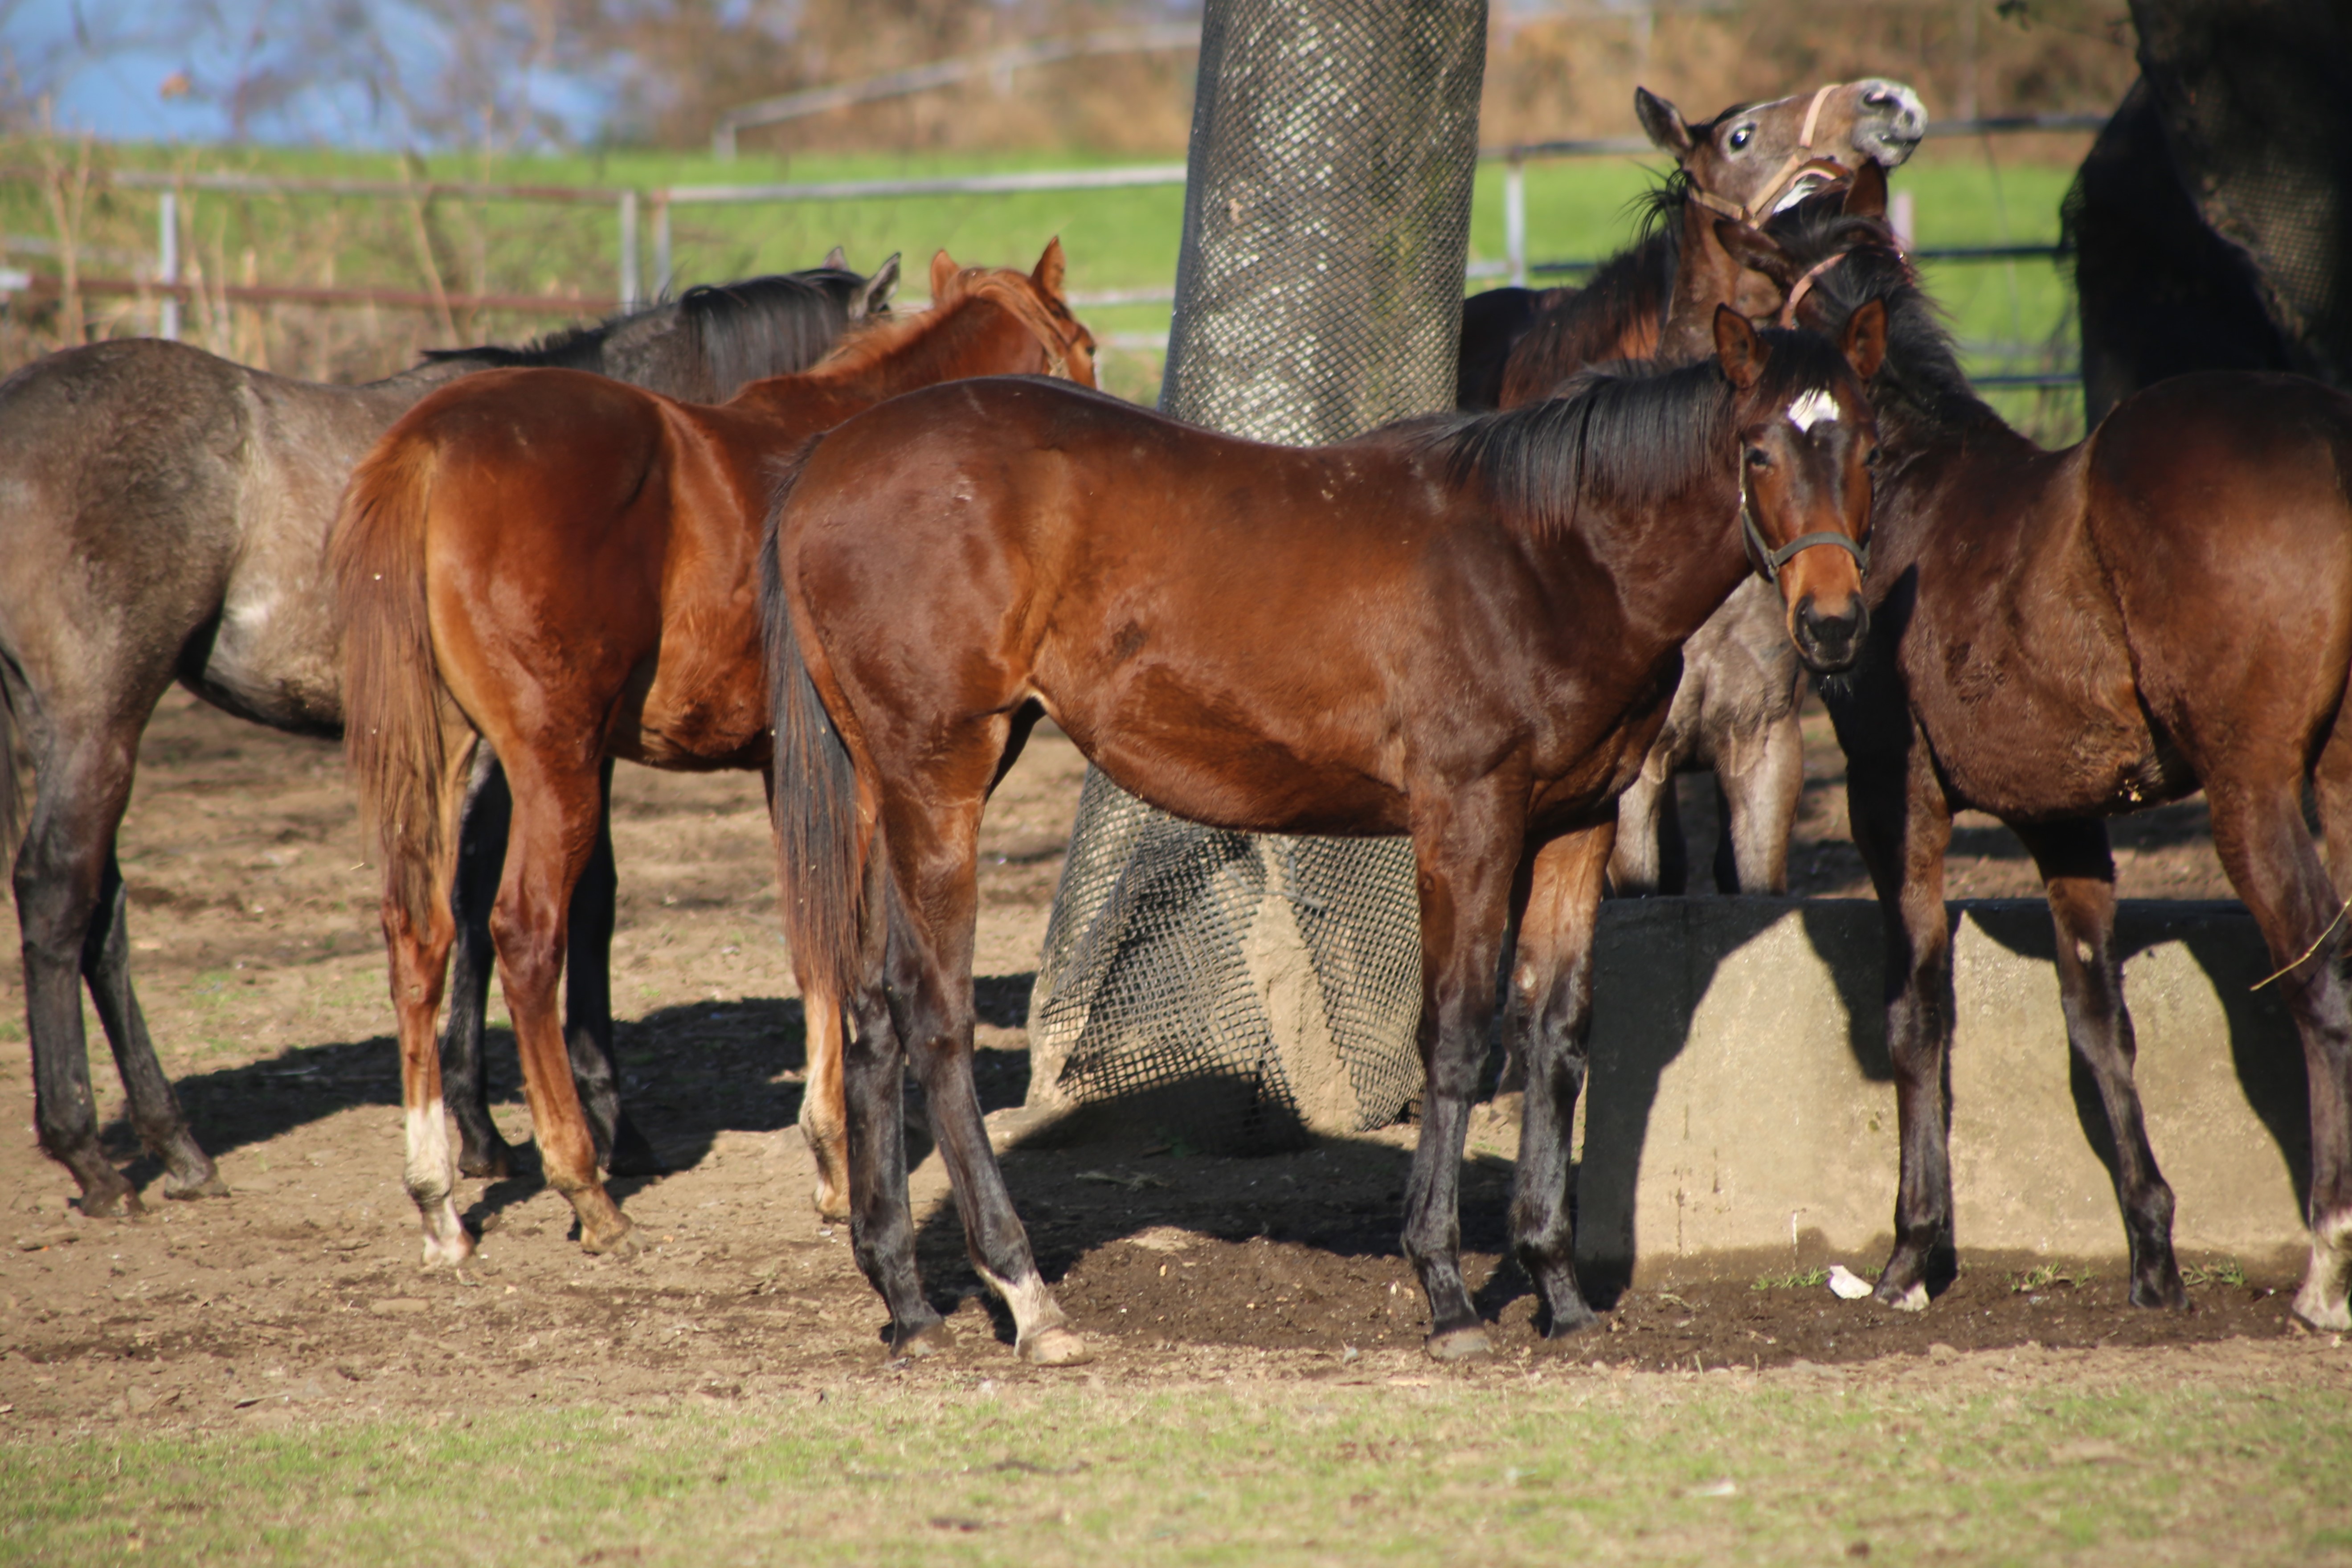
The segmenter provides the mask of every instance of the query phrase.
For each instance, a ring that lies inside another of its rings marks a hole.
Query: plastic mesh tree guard
[[[2200,369],[2285,369],[2352,386],[2352,14],[2336,0],[2133,0],[2142,75],[2095,145],[2066,200],[2064,214],[2081,302],[2086,410],[2094,422],[2122,396],[2167,375]]]
[[[1258,439],[1303,446],[1452,406],[1486,21],[1482,0],[1210,0],[1204,20],[1173,322],[1160,405],[1169,415]],[[1154,1129],[1205,1150],[1244,1153],[1296,1146],[1311,1131],[1352,1131],[1389,1123],[1419,1090],[1420,942],[1412,858],[1405,840],[1255,837],[1206,828],[1156,811],[1090,771],[1053,911],[1030,1010],[1033,1108],[1078,1110],[1088,1124]]]

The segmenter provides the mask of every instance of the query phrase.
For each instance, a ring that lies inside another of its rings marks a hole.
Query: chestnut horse
[[[2346,1330],[2352,1250],[2352,1025],[2344,973],[2345,882],[2352,879],[2352,726],[2342,721],[2352,669],[2352,398],[2294,375],[2216,372],[2178,376],[2125,399],[2083,443],[2048,452],[2011,429],[1970,391],[1933,310],[1886,230],[1870,219],[1805,212],[1784,218],[1783,277],[1812,273],[1798,319],[1826,327],[1880,306],[1888,310],[1890,352],[1870,391],[1885,441],[1868,591],[1875,633],[1850,677],[1822,687],[1847,757],[1852,825],[1882,901],[1887,942],[1887,1029],[1899,1108],[1901,1162],[1894,1248],[1875,1291],[1888,1305],[1922,1308],[1954,1264],[1946,1068],[1952,1026],[1951,947],[1943,895],[1944,858],[1956,809],[1989,811],[2017,832],[2045,878],[2070,1046],[2095,1083],[2109,1123],[2135,1305],[2186,1306],[2170,1237],[2174,1201],[2149,1146],[2134,1079],[2135,1041],[2113,935],[2116,889],[2105,818],[2205,791],[2220,861],[2264,935],[2304,1046],[2311,1103],[2310,1263],[2294,1310],[2315,1327]],[[2300,805],[2306,780],[2318,796],[2335,880],[2315,849]]]
[[[347,637],[347,750],[362,800],[383,842],[383,913],[402,1054],[409,1190],[423,1217],[426,1262],[462,1263],[473,1243],[457,1216],[433,1029],[452,932],[444,899],[456,852],[454,817],[478,740],[494,749],[509,779],[514,806],[506,865],[490,922],[546,1176],[574,1205],[589,1251],[634,1250],[635,1237],[600,1182],[554,1010],[571,893],[595,840],[607,757],[689,770],[765,766],[769,718],[751,580],[773,460],[843,418],[903,391],[971,374],[1055,371],[1092,385],[1091,339],[1062,302],[1063,254],[1055,241],[1031,275],[933,262],[931,310],[865,325],[809,373],[753,383],[721,406],[687,405],[600,378],[554,371],[488,372],[429,396],[396,424],[353,474],[330,551]],[[837,1149],[837,1011],[807,995],[810,1074],[803,1111],[821,1160]]]
[[[1428,1079],[1403,1237],[1433,1311],[1432,1354],[1450,1359],[1491,1348],[1458,1269],[1458,1171],[1507,925],[1522,919],[1514,981],[1529,1083],[1513,1216],[1517,1246],[1559,1336],[1594,1321],[1573,1275],[1567,1133],[1583,1073],[1593,928],[1614,805],[1662,720],[1678,646],[1745,576],[1744,520],[1776,547],[1792,634],[1822,668],[1848,660],[1863,630],[1856,541],[1867,524],[1870,421],[1858,376],[1876,368],[1874,320],[1858,317],[1841,353],[1811,333],[1765,332],[1718,309],[1716,358],[1675,370],[1597,370],[1547,404],[1493,416],[1410,420],[1334,447],[1260,446],[1051,384],[995,379],[909,395],[836,427],[785,479],[763,567],[783,917],[796,960],[844,1000],[856,1029],[846,1047],[854,1251],[890,1312],[893,1348],[919,1354],[945,1333],[918,1279],[907,1197],[900,1078],[911,1052],[976,1266],[1011,1306],[1023,1357],[1054,1364],[1087,1355],[1039,1274],[987,1140],[971,1076],[976,835],[984,802],[1042,711],[1118,784],[1176,816],[1245,832],[1411,836],[1417,859],[1425,988],[1419,1043]]]

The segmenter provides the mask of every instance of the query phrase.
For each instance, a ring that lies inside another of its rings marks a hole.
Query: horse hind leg
[[[1680,896],[1687,885],[1687,849],[1679,815],[1674,762],[1662,742],[1648,757],[1639,776],[1618,798],[1615,847],[1608,868],[1609,887],[1619,897]]]
[[[501,750],[515,800],[507,871],[490,917],[500,980],[513,1022],[530,1111],[546,1179],[571,1202],[580,1224],[583,1247],[592,1253],[634,1254],[643,1241],[605,1190],[598,1175],[596,1150],[573,1078],[570,1049],[557,1009],[557,992],[566,950],[572,893],[594,844],[601,797],[598,763],[583,768],[564,767],[509,747]]]
[[[1803,789],[1802,739],[1794,710],[1743,739],[1732,760],[1717,769],[1721,830],[1714,869],[1719,892],[1785,895],[1789,888],[1788,853]]]
[[[667,1167],[630,1116],[621,1100],[613,1048],[614,1032],[610,986],[611,944],[615,921],[617,882],[610,826],[612,761],[608,758],[602,768],[596,839],[573,889],[569,916],[565,978],[565,1035],[574,1083],[584,1110],[601,1165],[615,1176],[656,1175]]]
[[[800,982],[803,1003],[806,1071],[798,1124],[817,1169],[812,1202],[820,1218],[831,1224],[850,1218],[850,1182],[845,1144],[846,1110],[843,1064],[844,1020],[841,1005],[818,982],[805,977]]]
[[[2305,1279],[2294,1304],[2296,1315],[2317,1328],[2352,1331],[2347,1290],[2352,1290],[2352,1008],[2344,971],[2346,907],[2314,850],[2293,784],[2260,789],[2208,780],[2215,848],[2241,897],[2262,928],[2279,972],[2273,979],[2295,1019],[2305,1054],[2311,1114],[2311,1174],[2306,1213],[2311,1251]]]
[[[2185,1309],[2189,1304],[2173,1248],[2174,1194],[2160,1173],[2147,1136],[2135,1079],[2136,1034],[2124,995],[2121,965],[2113,945],[2116,900],[2113,863],[2105,825],[2093,820],[2015,828],[2041,868],[2055,929],[2056,960],[2070,1047],[2096,1083],[2114,1149],[2113,1181],[2126,1227],[2131,1274],[2129,1300],[2137,1307]]]
[[[467,1177],[503,1179],[512,1170],[512,1152],[488,1114],[487,1069],[483,1056],[488,995],[495,958],[488,923],[505,859],[511,804],[505,776],[490,746],[478,746],[461,810],[456,872],[449,888],[455,933],[446,1013],[439,1047],[446,1104],[459,1131],[458,1171]]]

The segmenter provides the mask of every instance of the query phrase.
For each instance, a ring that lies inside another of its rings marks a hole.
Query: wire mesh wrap
[[[2338,0],[2133,0],[2143,73],[2087,157],[2063,209],[2081,302],[2086,411],[2094,422],[2122,396],[2165,376],[2199,369],[2288,369],[2352,387],[2352,19]]]
[[[1211,0],[1204,19],[1175,309],[1160,407],[1175,416],[1269,442],[1322,444],[1453,405],[1486,23],[1482,0]],[[1247,1153],[1296,1146],[1311,1131],[1353,1131],[1391,1122],[1419,1089],[1420,941],[1412,858],[1405,840],[1256,837],[1206,828],[1160,813],[1090,771],[1052,914],[1030,1012],[1033,1108],[1091,1108],[1097,1122],[1153,1129],[1208,1151]]]

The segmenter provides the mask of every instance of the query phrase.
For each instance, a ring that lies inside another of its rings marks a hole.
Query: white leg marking
[[[1081,1337],[1068,1328],[1066,1318],[1044,1280],[1033,1273],[1021,1281],[1007,1281],[982,1268],[982,1276],[1010,1307],[1016,1323],[1016,1352],[1024,1359],[1038,1365],[1073,1365],[1092,1360],[1092,1352]]]
[[[1928,1293],[1923,1282],[1915,1282],[1904,1293],[1900,1299],[1888,1304],[1897,1310],[1915,1312],[1925,1311],[1929,1304]]]
[[[441,1100],[437,1098],[422,1106],[409,1109],[405,1115],[406,1152],[404,1174],[405,1186],[417,1205],[424,1229],[423,1265],[462,1265],[473,1252],[473,1242],[459,1220],[453,1202],[456,1171]]]
[[[2352,1305],[2347,1305],[2347,1289],[2352,1289],[2352,1213],[2341,1213],[2325,1217],[2313,1232],[2311,1256],[2305,1280],[2293,1306],[2296,1316],[2317,1329],[2341,1331],[2352,1329]]]

